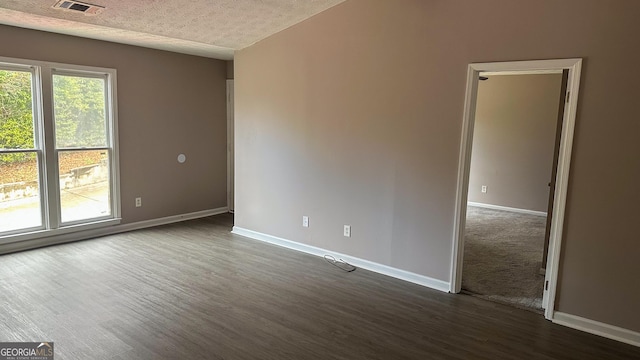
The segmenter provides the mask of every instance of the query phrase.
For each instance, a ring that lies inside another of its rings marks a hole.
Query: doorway
[[[552,60],[470,64],[468,68],[467,87],[459,164],[451,275],[451,292],[458,293],[462,288],[462,272],[464,260],[465,237],[467,221],[467,205],[469,198],[470,173],[476,110],[480,76],[495,75],[549,73],[566,71],[566,93],[561,94],[563,107],[557,163],[554,169],[556,175],[552,182],[552,210],[550,217],[548,255],[547,265],[544,274],[542,305],[547,319],[553,319],[561,240],[572,144],[582,59],[565,59],[563,60]],[[487,185],[486,192],[491,191]],[[481,186],[480,191],[484,190]]]
[[[534,311],[542,311],[544,275],[545,230],[551,180],[555,174],[552,170],[555,156],[557,124],[562,121],[564,82],[563,70],[551,70],[546,73],[515,72],[506,74],[480,73],[476,102],[465,228],[465,247],[462,286],[462,292],[488,300]]]

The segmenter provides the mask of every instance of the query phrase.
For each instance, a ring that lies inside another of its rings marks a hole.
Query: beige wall
[[[120,157],[122,213],[123,224],[226,206],[226,109],[225,94],[226,63],[221,61],[99,41],[28,30],[4,26],[0,26],[0,56],[113,68],[117,69],[118,114]],[[134,208],[134,197],[142,197],[144,207]],[[181,165],[176,160],[179,153],[187,155],[187,161]]]
[[[488,80],[479,82],[474,130],[468,201],[543,212],[547,211],[552,168],[555,137],[562,78],[561,74],[550,74],[490,76]],[[481,193],[482,186],[487,186],[487,193]]]
[[[459,0],[349,0],[306,21],[236,53],[236,226],[344,253],[449,282],[456,183],[467,65],[476,62],[583,57],[584,63],[572,161],[562,255],[558,310],[640,332],[640,317],[635,316],[640,299],[637,231],[630,226],[639,217],[640,149],[640,112],[638,106],[640,75],[637,66],[640,2],[633,0],[567,0],[563,1]],[[342,237],[342,224],[352,224],[352,238]],[[301,215],[310,215],[311,228],[301,228]]]

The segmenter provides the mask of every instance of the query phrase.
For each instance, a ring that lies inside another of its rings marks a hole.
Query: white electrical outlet
[[[351,237],[351,226],[349,225],[344,225],[344,230],[343,235],[346,237]]]
[[[135,205],[136,207],[140,207],[142,206],[142,202],[141,197],[137,197],[136,199],[135,197]]]
[[[309,227],[309,217],[307,216],[303,216],[302,219],[302,226],[305,227]]]
[[[487,186],[482,186],[481,188],[481,192],[483,193],[487,193]]]

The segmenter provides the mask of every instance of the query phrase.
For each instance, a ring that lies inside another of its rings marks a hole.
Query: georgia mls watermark
[[[24,342],[20,343],[12,342],[0,342],[0,360],[54,360],[54,342]]]

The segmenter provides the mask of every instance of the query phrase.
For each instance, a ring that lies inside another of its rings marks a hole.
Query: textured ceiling
[[[346,0],[139,0],[92,0],[87,2],[106,7],[99,15],[90,15],[51,8],[58,0],[0,0],[0,23],[9,25],[129,44],[222,59],[232,59],[234,50],[239,50]]]

